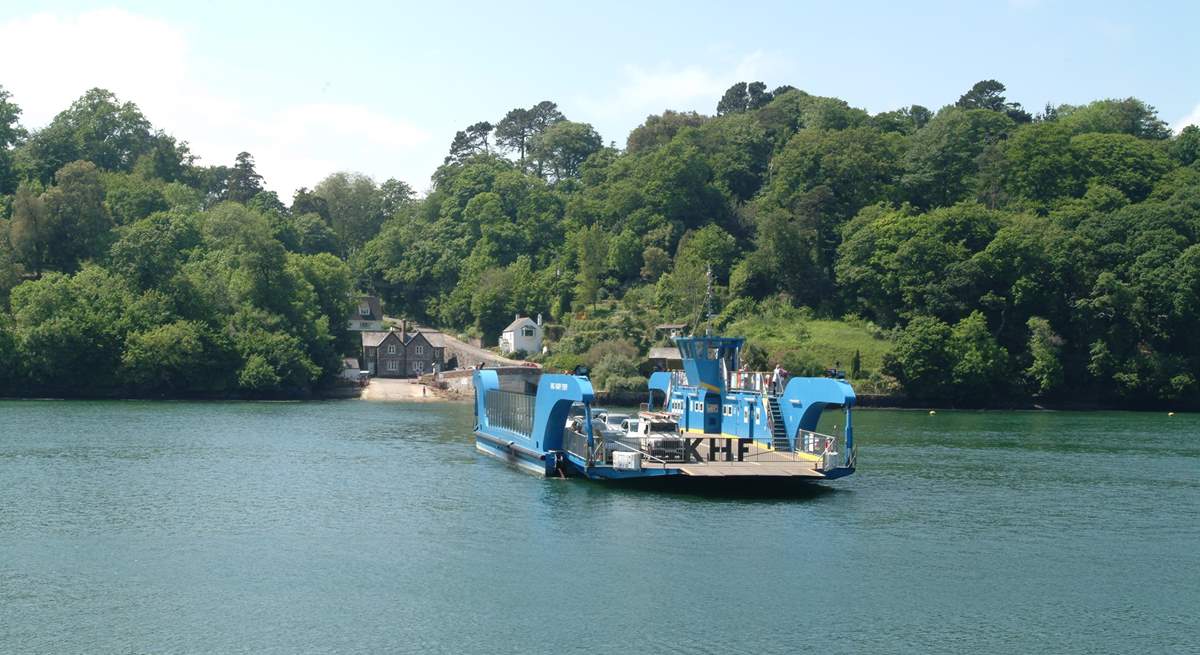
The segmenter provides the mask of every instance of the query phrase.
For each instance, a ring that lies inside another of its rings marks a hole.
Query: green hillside
[[[879,328],[871,329],[858,322],[852,323],[836,320],[813,320],[806,323],[810,336],[806,345],[816,358],[823,362],[828,362],[830,366],[840,362],[840,367],[848,372],[856,352],[860,353],[863,378],[867,373],[880,371],[883,365],[883,355],[891,350],[892,343]]]
[[[604,135],[545,100],[479,119],[456,134],[422,196],[406,183],[338,171],[287,198],[267,190],[248,151],[221,165],[198,161],[183,140],[155,129],[135,104],[94,88],[43,126],[23,126],[13,96],[0,87],[0,393],[94,395],[301,394],[336,378],[343,354],[356,354],[344,317],[355,292],[381,295],[390,314],[495,341],[514,314],[539,315],[555,328],[547,361],[591,364],[598,380],[614,389],[638,383],[640,363],[662,323],[696,324],[713,312],[719,331],[745,333],[756,364],[777,360],[794,372],[818,372],[839,361],[849,370],[857,350],[870,387],[900,389],[915,398],[977,404],[1032,397],[1127,404],[1200,403],[1200,236],[1200,126],[1173,132],[1149,103],[1130,97],[1046,107],[1036,115],[1008,99],[1003,83],[984,79],[960,95],[875,113],[789,86],[741,81],[713,100],[714,115],[664,110],[624,135]]]

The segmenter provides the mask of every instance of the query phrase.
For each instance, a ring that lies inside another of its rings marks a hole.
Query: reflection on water
[[[0,402],[0,652],[745,652],[1180,652],[1195,648],[1200,602],[1200,421],[1191,416],[1009,412],[858,412],[859,472],[846,480],[779,490],[645,489],[536,478],[474,453],[471,406],[356,402],[266,403]]]

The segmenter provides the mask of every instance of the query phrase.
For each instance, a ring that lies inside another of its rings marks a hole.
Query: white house
[[[504,329],[499,340],[500,351],[508,354],[518,351],[522,351],[528,354],[535,354],[540,353],[542,349],[543,333],[542,318],[539,313],[536,322],[528,317],[516,316],[514,321]]]

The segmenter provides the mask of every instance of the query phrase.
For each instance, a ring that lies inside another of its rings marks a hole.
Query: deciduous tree
[[[21,108],[10,100],[11,94],[0,84],[0,196],[13,193],[17,186],[18,178],[14,169],[12,148],[18,144],[26,134],[19,124]]]
[[[243,203],[247,203],[256,195],[263,190],[262,182],[264,178],[255,170],[253,157],[250,153],[242,151],[236,157],[235,163],[226,178],[223,199]]]
[[[105,203],[105,192],[100,173],[95,165],[86,161],[78,161],[66,165],[56,173],[54,186],[47,190],[43,197],[49,222],[53,226],[47,245],[46,264],[59,270],[74,271],[81,261],[101,254],[107,249],[113,223]]]

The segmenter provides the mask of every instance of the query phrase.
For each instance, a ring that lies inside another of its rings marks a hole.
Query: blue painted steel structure
[[[741,338],[707,336],[676,337],[683,363],[683,371],[653,373],[648,381],[649,397],[642,421],[667,421],[666,425],[677,424],[677,434],[658,433],[639,438],[597,434],[592,418],[594,391],[587,377],[562,374],[540,374],[535,395],[503,390],[496,371],[484,369],[474,373],[477,449],[541,475],[580,475],[595,479],[621,480],[684,475],[758,477],[795,475],[819,479],[839,478],[854,472],[855,456],[851,411],[856,399],[853,388],[843,380],[828,378],[792,378],[782,387],[767,374],[740,370]],[[844,432],[837,437],[816,432],[822,414],[827,408],[845,409]],[[614,451],[634,451],[656,465],[630,469],[614,465]],[[676,448],[669,455],[655,454],[667,441]],[[742,466],[747,452],[757,467]],[[720,473],[703,467],[724,464]],[[571,424],[572,408],[581,419]]]

